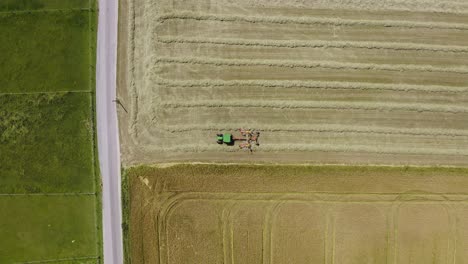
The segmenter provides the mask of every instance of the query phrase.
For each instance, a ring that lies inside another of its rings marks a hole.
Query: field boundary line
[[[300,101],[248,100],[231,100],[227,101],[205,100],[201,100],[197,101],[171,101],[161,102],[157,105],[160,109],[169,108],[197,108],[204,107],[209,108],[232,107],[272,108],[281,109],[326,109],[349,110],[366,110],[389,111],[403,111],[426,112],[459,113],[468,113],[468,107],[437,104],[422,104],[400,103],[383,103],[361,102],[324,101]]]
[[[406,148],[378,145],[370,145],[372,146],[362,145],[341,146],[330,144],[263,144],[258,148],[253,151],[266,152],[288,151],[293,152],[315,151],[326,152],[335,152],[354,153],[359,152],[381,154],[396,154],[419,155],[432,155],[455,156],[468,156],[468,149],[450,149],[428,148],[412,148],[408,147]],[[159,147],[157,151],[164,152],[194,153],[211,152],[241,152],[242,150],[235,148],[226,149],[221,146],[201,144],[186,144],[188,145],[183,145],[168,147]]]
[[[336,41],[314,40],[304,41],[306,40],[268,40],[250,39],[228,38],[206,38],[184,37],[169,37],[156,37],[157,41],[165,44],[176,43],[205,44],[235,46],[271,47],[286,48],[343,48],[370,49],[368,50],[376,49],[381,50],[379,49],[402,51],[420,51],[460,53],[468,53],[468,47],[455,45],[444,45],[422,44],[398,42],[378,42],[356,41]]]
[[[54,9],[47,9],[27,10],[18,10],[4,11],[0,11],[0,15],[9,14],[15,14],[34,13],[47,13],[58,12],[77,11],[90,11],[94,10],[90,7],[88,8],[74,8]]]
[[[248,127],[259,131],[276,132],[320,132],[343,133],[354,133],[375,134],[398,135],[430,136],[468,137],[468,131],[460,129],[434,129],[412,128],[378,127],[359,126],[337,125],[279,125],[237,124],[225,124],[219,123],[215,125],[165,125],[162,129],[172,133],[195,131],[193,130],[206,131],[235,130],[241,127]]]
[[[49,263],[65,261],[84,260],[89,260],[98,259],[101,257],[97,256],[86,256],[82,257],[70,258],[52,259],[46,260],[30,261],[14,262],[16,264],[23,263],[21,264],[26,264],[45,263]]]
[[[424,200],[420,202],[444,202],[449,203],[468,202],[468,193],[462,193],[458,192],[448,193],[420,192],[415,191],[405,192],[407,191],[397,192],[330,192],[326,191],[298,192],[256,192],[252,191],[239,193],[235,191],[230,192],[196,191],[181,191],[170,200],[162,203],[179,203],[188,200],[225,200],[234,202],[237,201],[247,200],[251,201],[256,200],[268,200],[275,197],[279,201],[326,201],[338,202],[363,201],[370,201],[369,199],[363,200],[362,197],[367,196],[375,196],[380,198],[371,201],[380,202],[414,202],[419,200],[409,199],[410,198],[419,198],[422,196],[431,200]],[[352,198],[351,200],[342,200],[341,196],[348,196]],[[242,197],[237,197],[240,193]]]
[[[231,86],[256,86],[282,88],[299,88],[322,89],[340,89],[363,90],[380,90],[401,91],[405,92],[410,91],[439,92],[462,93],[468,92],[468,87],[445,86],[431,85],[400,84],[382,83],[349,82],[331,81],[316,81],[282,80],[215,80],[211,79],[205,80],[174,80],[157,78],[155,82],[159,85],[164,85],[172,87],[205,87],[210,86],[214,87]]]
[[[464,66],[450,67],[438,67],[430,65],[398,64],[386,64],[364,63],[357,63],[328,61],[282,60],[262,59],[228,59],[216,58],[194,57],[173,57],[153,56],[155,57],[153,61],[157,64],[162,63],[187,64],[200,65],[229,66],[261,66],[270,67],[293,68],[319,68],[339,70],[361,70],[384,71],[401,72],[406,71],[429,72],[451,73],[458,74],[468,74],[468,67]]]
[[[93,196],[97,194],[96,192],[84,192],[82,193],[12,193],[8,194],[4,193],[1,193],[0,196]]]
[[[74,91],[50,91],[26,92],[15,92],[7,93],[9,92],[4,93],[0,93],[0,96],[5,95],[24,95],[43,94],[51,94],[70,93],[92,93],[93,91],[84,90],[80,91],[81,90],[76,90]]]
[[[151,165],[150,167],[157,168],[166,168],[179,165],[211,165],[234,166],[239,166],[246,165],[245,163],[227,162],[217,162],[195,161],[187,161],[185,162],[163,162]],[[464,169],[464,167],[449,165],[400,165],[378,164],[369,164],[364,167],[370,167],[399,168],[404,168],[408,167],[413,168],[443,168],[460,169]],[[301,166],[324,167],[330,166],[349,167],[362,167],[365,165],[351,165],[343,163],[323,163],[315,164],[307,163],[301,162],[303,163],[279,163],[274,166]],[[248,163],[248,165],[261,166],[268,166],[272,164],[258,163],[252,162],[254,163]],[[133,168],[137,166],[131,166],[128,168]],[[468,193],[462,193],[467,195]]]
[[[365,20],[345,19],[336,17],[334,18],[310,17],[272,16],[255,16],[241,15],[219,14],[196,13],[188,11],[176,12],[161,14],[155,19],[159,22],[176,19],[185,20],[205,20],[209,21],[230,22],[264,23],[283,24],[321,25],[348,26],[377,26],[389,28],[393,27],[398,28],[413,28],[436,29],[468,30],[468,24],[462,23],[432,22],[409,21],[387,20]]]

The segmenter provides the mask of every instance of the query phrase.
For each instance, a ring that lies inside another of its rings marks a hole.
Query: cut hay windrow
[[[402,28],[440,29],[459,30],[468,30],[468,24],[462,23],[430,22],[404,21],[394,20],[364,20],[344,19],[340,18],[306,17],[273,16],[252,16],[242,15],[220,14],[212,14],[189,12],[173,12],[159,15],[156,19],[157,21],[162,22],[175,19],[185,20],[189,19],[191,20],[208,21],[231,22],[261,23],[284,24],[318,25],[351,26],[370,26]]]
[[[438,92],[463,93],[468,93],[468,87],[441,86],[433,85],[392,84],[380,83],[350,82],[318,81],[278,80],[196,80],[173,80],[157,78],[155,81],[156,84],[171,87],[232,87],[255,86],[262,87],[285,88],[299,88],[322,89],[339,89],[362,90],[372,90],[405,91]]]
[[[348,145],[326,144],[278,144],[262,143],[260,147],[259,147],[254,150],[261,152],[308,152],[312,151],[329,152],[358,152],[384,154],[401,154],[424,155],[455,155],[468,156],[468,149],[452,149],[430,148],[412,148],[396,147],[385,145]],[[201,152],[234,152],[243,151],[238,148],[226,148],[225,146],[201,144],[200,145],[192,144],[186,145],[176,145],[173,147],[164,147],[158,148],[159,151],[164,152],[188,152],[192,153]]]
[[[184,101],[162,102],[154,106],[160,109],[173,108],[199,108],[201,107],[212,108],[231,107],[236,108],[240,107],[263,108],[290,109],[325,109],[348,110],[361,110],[384,111],[403,111],[426,112],[454,113],[468,113],[468,107],[460,106],[436,104],[426,104],[394,103],[353,102],[331,101],[279,101],[257,100],[228,100],[224,101],[204,100],[200,100],[196,101]]]
[[[305,0],[305,1],[297,0],[288,2],[296,8],[317,9],[337,9],[339,10],[348,9],[372,11],[387,11],[392,10],[396,11],[423,12],[439,13],[466,14],[468,11],[467,3],[462,0],[458,1],[452,0],[387,0],[383,1],[369,0],[361,0],[357,1],[347,0],[331,0],[315,1]],[[271,8],[280,8],[285,6],[285,3],[281,1],[265,0],[259,0],[253,1],[245,0],[252,6],[263,8],[267,6]],[[232,3],[232,0],[219,0],[219,2]]]
[[[423,44],[409,43],[387,42],[348,41],[335,41],[313,40],[308,41],[294,40],[268,40],[250,39],[228,38],[203,38],[187,37],[165,36],[160,36],[155,39],[159,42],[168,44],[173,43],[205,44],[222,45],[252,46],[253,47],[268,47],[291,48],[339,48],[343,49],[347,48],[364,49],[378,49],[402,51],[420,51],[439,52],[462,53],[468,53],[468,46],[446,45],[439,45]]]
[[[264,125],[240,123],[236,124],[227,123],[225,124],[206,125],[200,124],[189,124],[165,126],[161,127],[164,130],[172,133],[198,131],[234,131],[241,127],[247,127],[258,131],[267,132],[306,132],[335,133],[339,134],[344,133],[369,134],[397,135],[420,136],[432,136],[455,137],[468,137],[468,131],[459,129],[442,129],[420,128],[409,128],[387,127],[356,126],[328,124],[324,125],[317,124],[297,125],[293,124],[289,125],[284,125],[280,124],[274,125]]]
[[[438,67],[430,65],[418,65],[396,64],[384,64],[362,63],[351,63],[328,61],[310,61],[280,60],[238,59],[204,58],[206,57],[161,57],[155,56],[153,62],[156,63],[191,64],[222,66],[260,66],[273,67],[296,68],[315,68],[356,70],[392,71],[396,71],[401,72],[406,71],[429,72],[436,72],[462,74],[468,74],[468,67],[464,66],[452,67]]]
[[[130,107],[131,107],[130,132],[132,139],[138,138],[138,116],[139,106],[138,108],[139,100],[139,96],[136,88],[135,59],[135,52],[136,46],[135,41],[136,17],[133,1],[128,1],[128,12],[127,16],[131,19],[130,20],[127,27],[128,37],[127,41],[128,43],[128,49],[126,61],[127,65],[127,71],[129,75],[127,86],[129,87],[129,94],[131,98],[131,102]]]

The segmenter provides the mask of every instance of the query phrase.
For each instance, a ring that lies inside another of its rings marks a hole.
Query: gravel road
[[[117,37],[118,0],[99,0],[98,41],[97,47],[96,86],[97,124],[99,160],[102,179],[103,237],[103,242],[104,264],[119,264],[123,263],[123,248],[121,222],[122,224],[121,193],[120,166],[120,151],[117,118],[116,105],[113,101],[116,97],[116,71]]]

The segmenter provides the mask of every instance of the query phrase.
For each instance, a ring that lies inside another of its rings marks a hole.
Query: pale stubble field
[[[458,13],[441,12],[425,2],[420,2],[419,9],[397,2],[385,5],[389,10],[371,10],[361,1],[357,7],[362,9],[326,9],[323,3],[278,1],[260,4],[250,0],[234,3],[227,1],[129,1],[124,40],[125,57],[121,69],[126,74],[121,79],[119,96],[128,112],[121,111],[121,129],[125,164],[135,164],[145,162],[179,160],[249,160],[266,161],[270,159],[300,162],[459,165],[466,164],[467,150],[468,86],[467,48],[468,17],[461,8],[463,3],[449,2]],[[239,127],[256,129],[262,131],[261,144],[254,156],[247,156],[236,148],[214,145],[216,132],[230,132]]]

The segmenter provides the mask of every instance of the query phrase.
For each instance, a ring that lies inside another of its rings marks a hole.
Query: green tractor
[[[217,134],[217,143],[219,144],[223,144],[223,143],[228,145],[232,145],[234,144],[234,140],[232,134]]]

